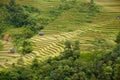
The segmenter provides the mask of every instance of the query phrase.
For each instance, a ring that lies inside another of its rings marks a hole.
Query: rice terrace
[[[120,22],[120,0],[0,0],[0,80],[120,80]]]

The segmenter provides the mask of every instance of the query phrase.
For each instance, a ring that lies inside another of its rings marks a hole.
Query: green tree
[[[18,66],[19,65],[23,65],[24,63],[24,61],[22,57],[20,57],[17,61]]]
[[[120,32],[119,32],[116,38],[115,42],[118,44],[120,43]]]
[[[94,0],[90,0],[90,4],[94,4]]]
[[[120,75],[119,77],[120,73],[120,57],[119,57],[115,60],[116,64],[114,64],[114,77],[113,75],[114,80],[120,80]]]
[[[80,50],[80,42],[79,41],[75,41],[73,46],[73,50]]]
[[[65,51],[62,53],[64,53],[64,57],[67,58],[73,55],[72,44],[70,41],[66,41],[65,44]]]
[[[10,0],[9,5],[12,6],[16,5],[15,0]]]
[[[112,72],[113,71],[112,66],[110,66],[104,65],[103,68],[103,75],[102,73],[103,79],[107,80],[111,80]]]
[[[3,45],[0,41],[0,50],[2,50],[3,49]]]
[[[73,47],[73,55],[74,59],[76,59],[80,57],[80,42],[79,41],[75,41]]]
[[[39,64],[38,59],[35,58],[32,63],[32,66],[30,66],[34,69],[38,68]]]
[[[25,28],[23,34],[24,32],[23,36],[26,40],[26,38],[30,38],[34,35],[34,31],[32,30],[31,29],[31,28],[27,27]]]
[[[7,5],[6,6],[6,14],[5,18],[8,23],[14,25],[16,27],[20,27],[24,25],[28,25],[30,22],[28,20],[29,14],[25,12],[23,6],[17,5],[15,1],[16,0],[10,0],[9,4]]]
[[[5,28],[2,26],[0,26],[0,37],[3,32],[4,32]]]
[[[29,40],[25,40],[24,42],[23,40],[22,49],[21,53],[25,55],[26,54],[31,53],[33,49],[32,46],[32,44]]]

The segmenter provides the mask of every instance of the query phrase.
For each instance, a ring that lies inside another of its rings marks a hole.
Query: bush
[[[30,38],[34,35],[34,31],[33,31],[28,27],[24,29],[23,34],[23,36],[26,40],[26,38]]]
[[[81,2],[82,3],[78,3],[76,6],[80,13],[81,12],[88,12],[89,10],[89,3]]]
[[[49,12],[51,15],[54,20],[57,16],[62,15],[60,14],[66,10],[68,10],[72,8],[76,5],[75,2],[76,4],[76,0],[69,1],[65,0],[61,0],[61,2],[59,6],[55,8],[54,8]],[[55,18],[53,18],[53,17],[54,17]]]
[[[2,50],[3,49],[3,45],[0,41],[0,50]]]
[[[61,5],[60,3],[59,9],[64,10],[68,10],[76,6],[77,4],[77,0],[67,0],[69,1],[65,0],[61,0]]]
[[[54,9],[48,12],[52,15],[51,16],[56,18],[58,15],[61,15],[61,10],[60,10],[57,8]]]
[[[119,32],[116,38],[115,42],[118,44],[120,43],[120,32]]]
[[[0,25],[0,35],[3,31],[4,33],[4,27],[1,27]]]
[[[42,25],[47,25],[48,24],[50,19],[48,18],[39,18],[40,23],[39,21],[39,23]]]
[[[42,29],[44,29],[44,26],[42,25],[37,25],[34,27],[36,32]]]
[[[100,12],[100,7],[94,4],[91,4],[89,8],[90,12]]]
[[[24,41],[23,41],[21,53],[25,55],[26,54],[31,53],[33,49],[32,47],[32,43],[30,41],[26,40]]]
[[[26,6],[22,6],[26,9],[25,10],[31,13],[34,12],[41,12],[39,10],[35,8],[30,6],[31,7]]]

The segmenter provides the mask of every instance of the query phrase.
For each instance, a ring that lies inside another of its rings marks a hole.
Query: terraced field
[[[45,35],[43,36],[36,35],[30,39],[33,43],[33,45],[34,51],[31,53],[24,56],[20,55],[16,53],[12,54],[9,53],[9,51],[12,46],[12,44],[8,42],[4,41],[2,41],[4,45],[4,50],[0,51],[0,69],[5,68],[6,68],[10,65],[14,63],[17,65],[17,61],[18,63],[21,58],[22,60],[21,62],[26,65],[31,64],[31,63],[34,58],[38,58],[41,61],[46,59],[50,57],[54,57],[60,55],[60,51],[61,53],[64,49],[64,44],[63,46],[64,41],[69,40],[80,40],[81,50],[84,51],[90,50],[91,52],[91,47],[93,46],[90,42],[90,41],[94,41],[97,38],[102,38],[108,41],[108,43],[112,44],[112,45],[116,44],[114,42],[115,37],[117,32],[120,31],[120,20],[115,18],[120,15],[119,11],[120,9],[119,0],[105,0],[107,1],[99,0],[95,0],[95,2],[103,7],[104,10],[105,11],[99,14],[95,18],[92,23],[87,23],[84,25],[78,25],[70,24],[65,27],[69,28],[74,30],[70,32],[63,32],[57,29],[56,26],[57,24],[57,26],[62,24],[62,22],[65,23],[63,19],[62,18],[66,19],[66,16],[68,17],[70,16],[65,15],[68,13],[63,13],[61,17],[60,17],[52,23],[47,26],[42,32],[45,32]],[[62,17],[63,16],[65,17]],[[71,20],[72,22],[72,19]]]
[[[120,0],[96,0],[95,2],[100,5],[105,7],[103,8],[104,10],[102,11],[109,12],[120,12]]]
[[[102,6],[103,10],[101,11],[106,12],[120,12],[120,0],[94,0],[95,3]],[[85,1],[89,1],[91,0],[87,0]]]
[[[37,35],[31,38],[32,43],[33,41],[33,46],[34,50],[33,52],[24,56],[21,56],[18,54],[17,53],[11,54],[6,50],[10,50],[11,46],[12,47],[10,43],[6,42],[3,43],[5,48],[4,49],[3,51],[0,51],[0,56],[1,68],[7,68],[8,65],[15,63],[17,63],[17,59],[18,61],[21,57],[23,60],[23,64],[27,65],[32,63],[30,62],[32,62],[34,58],[38,58],[41,61],[46,59],[50,57],[54,57],[60,55],[60,51],[61,53],[64,49],[64,47],[63,42],[67,40],[80,40],[81,45],[83,49],[84,52],[85,47],[90,47],[93,45],[89,43],[85,43],[88,41],[93,41],[95,40],[95,36],[90,36],[91,31],[93,35],[94,32],[95,34],[100,32],[101,34],[102,30],[98,28],[95,28],[92,24],[92,26],[89,25],[88,27],[84,27],[80,30],[77,30],[73,32],[64,32],[56,34],[48,35],[41,36]],[[112,31],[114,33],[112,37],[114,38],[108,37],[108,39],[113,41],[113,40],[115,37],[115,33],[116,32]],[[102,24],[103,26],[107,24]],[[84,37],[83,37],[84,35],[88,35]],[[50,32],[48,29],[48,33]],[[47,34],[47,31],[46,32]]]
[[[74,32],[69,32],[68,34],[68,32],[55,35],[56,34],[51,35],[39,36],[40,35],[34,36],[35,37],[31,38],[31,40],[34,44],[33,45],[34,50],[33,53],[27,55],[23,57],[24,61],[27,62],[25,61],[31,62],[32,60],[33,59],[37,57],[38,59],[43,60],[50,57],[54,57],[60,55],[58,54],[64,50],[64,46],[62,42],[66,41],[64,40],[74,39],[77,35],[77,31]]]
[[[14,53],[10,53],[10,49],[14,47],[13,46],[12,43],[5,41],[1,41],[4,46],[4,48],[1,52],[0,50],[0,71],[2,68],[6,68],[12,64],[17,62],[17,60],[20,55],[16,53],[12,54]]]
[[[33,53],[29,54],[24,57],[25,62],[30,62],[33,60],[31,59],[38,58],[39,60],[43,60],[46,59],[50,57],[54,57],[60,55],[59,53],[63,51],[64,49],[64,44],[63,46],[64,41],[69,40],[80,40],[81,50],[82,51],[89,51],[87,50],[93,46],[91,43],[88,42],[93,41],[97,38],[101,38],[107,40],[109,44],[113,45],[115,44],[114,40],[117,32],[118,32],[120,28],[117,28],[119,29],[113,27],[109,28],[105,27],[107,28],[103,30],[103,27],[107,25],[111,22],[114,22],[112,21],[107,21],[98,25],[96,24],[92,24],[88,26],[86,25],[87,26],[82,26],[81,30],[76,30],[72,32],[65,32],[54,34],[52,34],[50,35],[46,33],[50,33],[53,31],[48,30],[48,32],[46,31],[45,30],[46,34],[48,35],[41,36],[37,35],[32,38],[31,39],[31,40],[34,44],[34,49]],[[43,31],[44,33],[44,30]]]

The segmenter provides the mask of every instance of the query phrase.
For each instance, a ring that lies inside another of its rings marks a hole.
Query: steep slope
[[[17,63],[17,61],[16,61],[18,58],[18,62],[22,57],[23,63],[23,64],[28,65],[26,64],[31,64],[31,63],[34,58],[38,58],[41,61],[46,59],[50,57],[54,57],[60,55],[60,51],[61,53],[64,49],[64,45],[63,44],[65,40],[80,40],[81,50],[82,51],[86,52],[88,51],[92,51],[93,44],[90,42],[93,41],[97,38],[99,38],[107,40],[110,45],[114,45],[115,44],[114,41],[116,35],[119,30],[120,32],[120,20],[116,18],[116,17],[120,15],[120,12],[119,0],[107,0],[105,1],[97,0],[94,2],[100,5],[101,5],[104,10],[100,13],[96,15],[93,19],[92,23],[79,24],[79,21],[87,15],[83,13],[79,13],[75,10],[70,10],[66,11],[63,13],[55,20],[46,26],[44,30],[41,31],[45,33],[45,34],[46,35],[42,36],[37,35],[31,38],[30,40],[34,43],[33,48],[34,48],[33,52],[24,56],[21,56],[17,54],[9,54],[8,52],[11,46],[8,42],[5,46],[8,46],[9,48],[5,47],[7,48],[3,49],[5,50],[0,52],[0,62],[1,68],[7,68],[8,66],[8,64]],[[41,9],[46,10],[49,8],[44,5],[45,4],[49,6],[56,4],[54,5],[57,5],[57,1],[48,2],[40,1],[43,3],[42,6],[45,7]],[[33,4],[35,7],[40,8],[41,8],[38,3],[37,6],[34,5],[37,3]],[[26,1],[28,4],[32,5],[32,1],[34,0],[31,0],[31,2]],[[22,0],[24,3],[25,5],[25,0]],[[17,0],[19,4],[21,2]],[[47,4],[52,3],[49,5]],[[46,16],[46,13],[45,15],[42,16]],[[38,2],[39,3],[41,4],[42,3]],[[39,16],[40,15],[36,16],[39,17]],[[50,6],[49,9],[51,8]],[[35,0],[37,1],[39,0]]]

